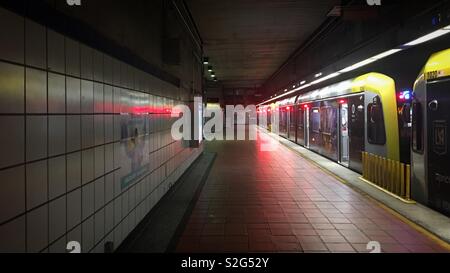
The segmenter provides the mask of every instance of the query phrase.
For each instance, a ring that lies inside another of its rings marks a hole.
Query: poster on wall
[[[148,138],[146,138],[148,133],[147,120],[148,116],[144,115],[123,115],[121,118],[121,153],[123,160],[122,159],[121,184],[121,188],[122,190],[135,183],[148,174],[150,170],[148,152]]]

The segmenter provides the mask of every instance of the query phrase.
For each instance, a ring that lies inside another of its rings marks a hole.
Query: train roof
[[[296,96],[286,99],[276,102],[276,105],[279,106],[286,106],[295,105],[296,101],[298,96]]]
[[[450,48],[436,53],[431,56],[425,65],[415,83],[416,86],[418,82],[437,79],[450,76]]]
[[[325,99],[358,93],[366,91],[370,91],[381,94],[385,91],[395,89],[395,83],[393,79],[383,74],[373,72],[348,80],[344,81],[319,89],[315,90],[273,103],[269,105],[261,106],[262,107],[286,106],[291,105]]]
[[[381,93],[387,89],[391,89],[395,84],[393,79],[383,74],[373,72],[362,75],[356,78],[344,81],[319,89],[304,94],[298,95],[297,103],[302,103],[312,101],[319,100],[336,97],[343,96],[366,91],[373,91],[377,93]]]

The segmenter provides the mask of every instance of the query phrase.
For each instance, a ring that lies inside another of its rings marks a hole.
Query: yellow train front
[[[415,84],[414,91],[414,97],[412,105],[412,148],[411,152],[412,172],[412,198],[421,203],[429,206],[449,216],[450,216],[450,157],[449,148],[450,138],[449,134],[450,110],[450,49],[446,49],[431,56],[419,76]]]

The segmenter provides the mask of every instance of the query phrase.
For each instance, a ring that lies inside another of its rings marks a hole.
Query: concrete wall
[[[190,96],[190,92],[151,75],[95,48],[90,47],[66,35],[0,7],[0,219],[0,252],[65,252],[67,242],[76,241],[81,243],[83,252],[103,252],[105,242],[113,242],[116,248],[164,195],[191,164],[202,153],[202,148],[196,149],[184,148],[181,143],[172,139],[170,132],[171,125],[174,121],[167,110],[173,105],[186,102]],[[157,60],[158,46],[149,41],[145,47],[146,52],[135,50],[149,61],[155,61],[158,68],[165,69]],[[183,76],[185,72],[177,73],[181,81],[190,83],[194,74],[191,67],[190,77]],[[107,25],[107,18],[99,17],[96,26]],[[122,34],[134,28],[130,25],[122,26]],[[118,35],[116,39],[124,42],[129,41],[127,37]],[[138,40],[131,47],[136,48],[144,42]]]

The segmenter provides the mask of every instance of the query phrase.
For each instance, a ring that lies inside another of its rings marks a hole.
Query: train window
[[[423,151],[423,122],[422,107],[421,103],[417,102],[413,102],[412,109],[413,109],[412,114],[412,147],[415,152],[422,153]]]
[[[320,133],[320,112],[319,108],[314,108],[312,109],[311,122],[311,128],[314,133]]]
[[[332,128],[332,108],[330,107],[325,107],[321,108],[321,119],[322,129],[323,133],[327,134],[331,134]]]
[[[303,128],[304,126],[304,113],[303,109],[299,108],[298,115],[298,124],[299,128]]]
[[[368,143],[376,145],[386,145],[386,133],[384,121],[383,109],[379,95],[373,99],[373,102],[368,105],[367,114],[368,120],[367,125],[367,129]]]
[[[409,103],[405,103],[403,107],[402,108],[401,115],[402,113],[402,118],[405,124],[406,123],[410,123],[411,121],[411,105]]]

